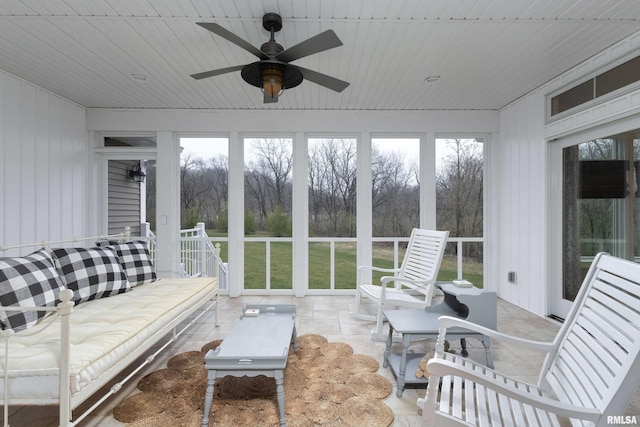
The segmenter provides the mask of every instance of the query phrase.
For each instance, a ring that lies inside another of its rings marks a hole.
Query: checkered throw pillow
[[[125,273],[114,250],[107,248],[62,248],[53,250],[56,266],[65,286],[74,292],[73,300],[76,304],[99,298],[107,297],[126,292],[131,289],[129,282]]]
[[[122,266],[127,275],[132,287],[146,283],[155,281],[157,278],[153,264],[150,258],[150,254],[146,242],[142,241],[133,242],[118,244],[112,244],[106,247],[115,249]]]
[[[63,283],[55,268],[53,260],[47,251],[43,249],[24,257],[0,258],[0,304],[4,307],[46,307],[55,306],[59,290],[63,287]],[[10,312],[1,311],[0,316],[0,322],[2,329],[12,329],[16,332],[26,329],[36,324],[38,320],[46,315],[46,311],[20,311]]]

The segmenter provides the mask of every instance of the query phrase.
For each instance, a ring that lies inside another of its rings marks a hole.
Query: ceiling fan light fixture
[[[261,45],[260,49],[216,23],[198,22],[196,24],[233,43],[260,59],[243,66],[235,66],[193,74],[190,77],[198,80],[240,70],[242,79],[250,85],[260,88],[263,93],[265,103],[275,103],[284,90],[296,87],[305,79],[336,92],[341,92],[350,84],[322,73],[289,64],[293,61],[343,45],[333,30],[327,30],[287,49],[275,41],[274,33],[282,29],[282,18],[276,13],[268,13],[263,16],[263,28],[271,33],[270,40]]]
[[[284,90],[284,66],[279,64],[267,63],[261,66],[262,89],[264,94],[272,98],[277,98]]]

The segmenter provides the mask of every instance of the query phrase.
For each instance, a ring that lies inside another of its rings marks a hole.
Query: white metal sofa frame
[[[572,426],[608,426],[618,417],[622,417],[640,382],[640,265],[605,254],[599,254],[595,257],[567,318],[552,343],[525,340],[505,335],[472,323],[448,317],[441,318],[435,357],[428,362],[429,382],[426,398],[418,401],[419,405],[424,404],[423,423],[428,426],[478,425],[497,426],[558,426],[569,421]],[[517,343],[548,352],[536,386],[500,374],[493,370],[463,358],[443,352],[444,340],[447,328],[460,326],[506,342]]]
[[[58,376],[61,380],[59,384],[59,426],[76,426],[107,399],[121,390],[123,385],[127,383],[143,368],[154,361],[156,357],[193,325],[205,314],[215,306],[215,326],[220,326],[219,289],[212,294],[173,319],[170,324],[165,326],[163,334],[154,334],[154,338],[147,339],[147,344],[118,362],[116,371],[119,372],[137,359],[145,349],[147,350],[169,333],[172,334],[152,354],[148,356],[122,379],[116,383],[86,410],[71,420],[73,406],[70,388],[70,366],[71,332],[70,316],[73,310],[74,304],[71,300],[73,292],[66,289],[60,292],[59,298],[61,302],[55,307],[13,308],[5,307],[4,311],[51,311],[60,316],[60,324],[61,350]],[[43,247],[47,248],[56,245],[89,241],[99,242],[115,240],[121,242],[131,241],[130,228],[126,227],[125,232],[117,234],[72,239],[10,246],[0,246],[0,252],[15,249]],[[7,370],[3,370],[4,382],[3,407],[4,427],[9,427],[9,406],[11,402],[8,397],[8,377],[11,373]],[[13,334],[13,330],[1,330],[0,335],[0,341],[4,342],[5,367],[8,365],[8,342]],[[78,404],[89,398],[91,394],[73,397]],[[215,262],[214,276],[219,278],[219,263]],[[216,259],[219,259],[220,248],[218,243],[216,247]],[[179,331],[178,326],[189,320]],[[95,392],[99,387],[90,388]]]
[[[399,269],[387,269],[370,266],[359,266],[358,271],[358,280],[352,317],[376,322],[376,331],[372,334],[376,340],[386,340],[382,333],[383,321],[383,310],[385,306],[395,306],[413,308],[425,308],[432,305],[432,300],[435,284],[442,260],[449,232],[413,228],[402,264]],[[378,303],[376,315],[368,315],[360,312],[360,305],[362,296],[372,299]],[[371,280],[371,275],[373,271],[395,274],[381,278],[381,286],[363,282],[364,278]],[[393,286],[388,285],[393,282]]]

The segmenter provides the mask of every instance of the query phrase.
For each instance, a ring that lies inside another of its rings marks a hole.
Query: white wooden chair
[[[381,340],[385,339],[382,333],[383,321],[383,308],[391,306],[414,308],[424,308],[431,305],[435,284],[442,260],[449,231],[436,231],[414,228],[412,231],[402,264],[399,269],[386,269],[370,266],[359,266],[358,271],[358,280],[352,317],[377,322],[374,337]],[[378,304],[376,315],[368,315],[360,312],[360,304],[362,296],[372,299]],[[369,278],[372,271],[384,272],[393,274],[381,278],[381,285],[364,282],[363,277]],[[394,286],[389,286],[390,282]]]
[[[440,427],[457,425],[516,426],[597,426],[612,425],[616,419],[628,419],[623,416],[639,384],[640,374],[640,265],[604,254],[599,254],[594,260],[568,316],[553,342],[548,343],[524,340],[504,335],[468,322],[448,317],[439,318],[439,338],[436,345],[436,356],[428,362],[429,382],[426,398],[418,401],[419,405],[423,404],[423,425]],[[464,358],[443,352],[445,329],[458,326],[478,331],[490,337],[513,343],[519,343],[548,352],[536,386],[510,378]]]

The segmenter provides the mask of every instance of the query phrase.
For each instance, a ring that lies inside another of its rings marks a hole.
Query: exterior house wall
[[[136,236],[141,235],[141,184],[134,182],[127,175],[128,170],[134,166],[139,164],[139,161],[108,160],[108,234],[116,234],[122,232],[126,226],[130,227],[131,235]]]
[[[493,188],[498,188],[491,194],[488,203],[497,206],[497,213],[499,217],[492,238],[497,239],[497,269],[496,273],[498,294],[503,298],[530,311],[542,315],[546,309],[546,234],[545,152],[546,144],[544,138],[544,96],[537,91],[528,95],[502,111],[500,115],[500,127],[498,149],[490,151],[491,163],[496,166],[494,170],[496,187],[490,183],[485,194],[489,195]],[[516,283],[508,282],[507,275],[511,271],[516,273]]]
[[[562,267],[561,256],[562,209],[561,202],[562,175],[561,164],[562,147],[640,127],[640,89],[626,91],[554,120],[547,120],[545,107],[548,94],[570,87],[576,81],[599,73],[602,68],[622,58],[640,55],[640,32],[619,42],[502,109],[500,113],[499,142],[484,160],[491,163],[495,178],[486,189],[498,188],[487,202],[498,207],[499,219],[489,239],[496,239],[498,250],[496,271],[498,292],[501,297],[525,309],[542,316],[552,314],[551,301],[561,282]],[[506,276],[509,271],[517,272],[517,283],[509,283]]]
[[[50,241],[83,236],[93,231],[89,219],[90,206],[88,192],[90,187],[88,170],[90,151],[87,144],[86,109],[8,73],[0,70],[0,245],[16,245],[46,240]]]

